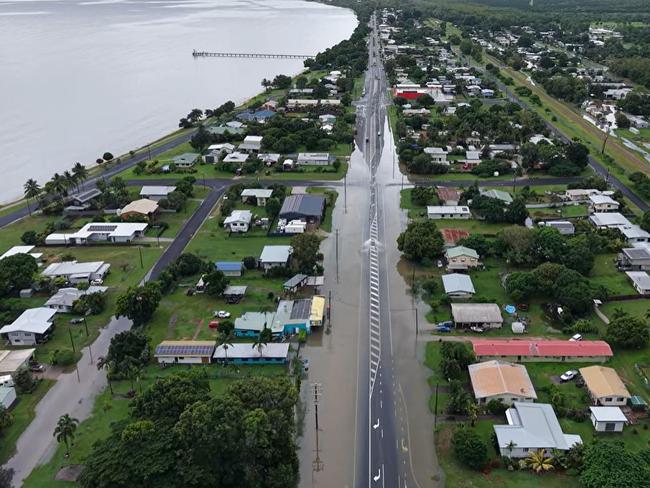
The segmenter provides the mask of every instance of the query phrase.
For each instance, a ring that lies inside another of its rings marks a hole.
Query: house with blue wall
[[[289,343],[268,343],[258,348],[253,346],[253,343],[236,343],[229,346],[227,349],[222,346],[217,347],[213,355],[213,362],[240,365],[252,365],[285,364],[288,362],[289,348]]]

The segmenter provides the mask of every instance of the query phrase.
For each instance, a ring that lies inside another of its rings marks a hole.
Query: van
[[[0,376],[0,386],[9,387],[15,387],[13,379],[11,375],[2,375],[4,376]]]

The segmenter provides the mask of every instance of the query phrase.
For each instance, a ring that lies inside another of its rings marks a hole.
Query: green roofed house
[[[191,168],[196,162],[200,155],[197,153],[184,153],[179,155],[172,158],[173,163],[175,164],[177,168]]]
[[[448,263],[447,265],[447,269],[452,270],[465,270],[471,268],[475,268],[481,265],[478,253],[473,249],[463,246],[456,246],[448,249],[445,253],[445,257]]]
[[[507,192],[501,190],[492,189],[488,190],[480,190],[480,195],[486,197],[492,198],[503,201],[504,203],[509,204],[513,201],[512,196]]]

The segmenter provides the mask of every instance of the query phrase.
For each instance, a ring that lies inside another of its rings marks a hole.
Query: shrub
[[[55,366],[68,366],[74,364],[76,361],[75,354],[72,350],[68,349],[57,349],[52,353],[51,360],[51,364]]]
[[[459,426],[455,431],[452,437],[452,445],[455,456],[461,463],[470,468],[476,470],[480,470],[485,467],[488,461],[487,449],[487,445],[478,435],[475,431],[468,429],[463,426]]]
[[[248,256],[243,259],[243,261],[244,267],[249,270],[254,270],[257,266],[257,260],[258,259],[253,256]]]
[[[487,411],[492,415],[503,415],[508,407],[502,401],[493,399],[488,402],[486,406]]]

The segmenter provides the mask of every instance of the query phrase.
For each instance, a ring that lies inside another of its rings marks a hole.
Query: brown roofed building
[[[626,405],[631,396],[627,389],[615,370],[611,368],[600,366],[590,366],[579,369],[580,373],[595,404],[599,404],[605,406],[622,406]]]
[[[159,208],[159,204],[155,201],[144,198],[132,201],[123,208],[121,210],[119,214],[124,221],[134,217],[144,217],[153,220],[153,219]]]
[[[484,404],[492,400],[500,401],[505,404],[510,405],[514,402],[532,402],[537,399],[537,396],[525,366],[504,361],[493,360],[469,365],[468,369],[475,397],[479,403]]]
[[[438,197],[444,206],[458,206],[462,193],[459,189],[451,188],[439,187],[436,191]]]

